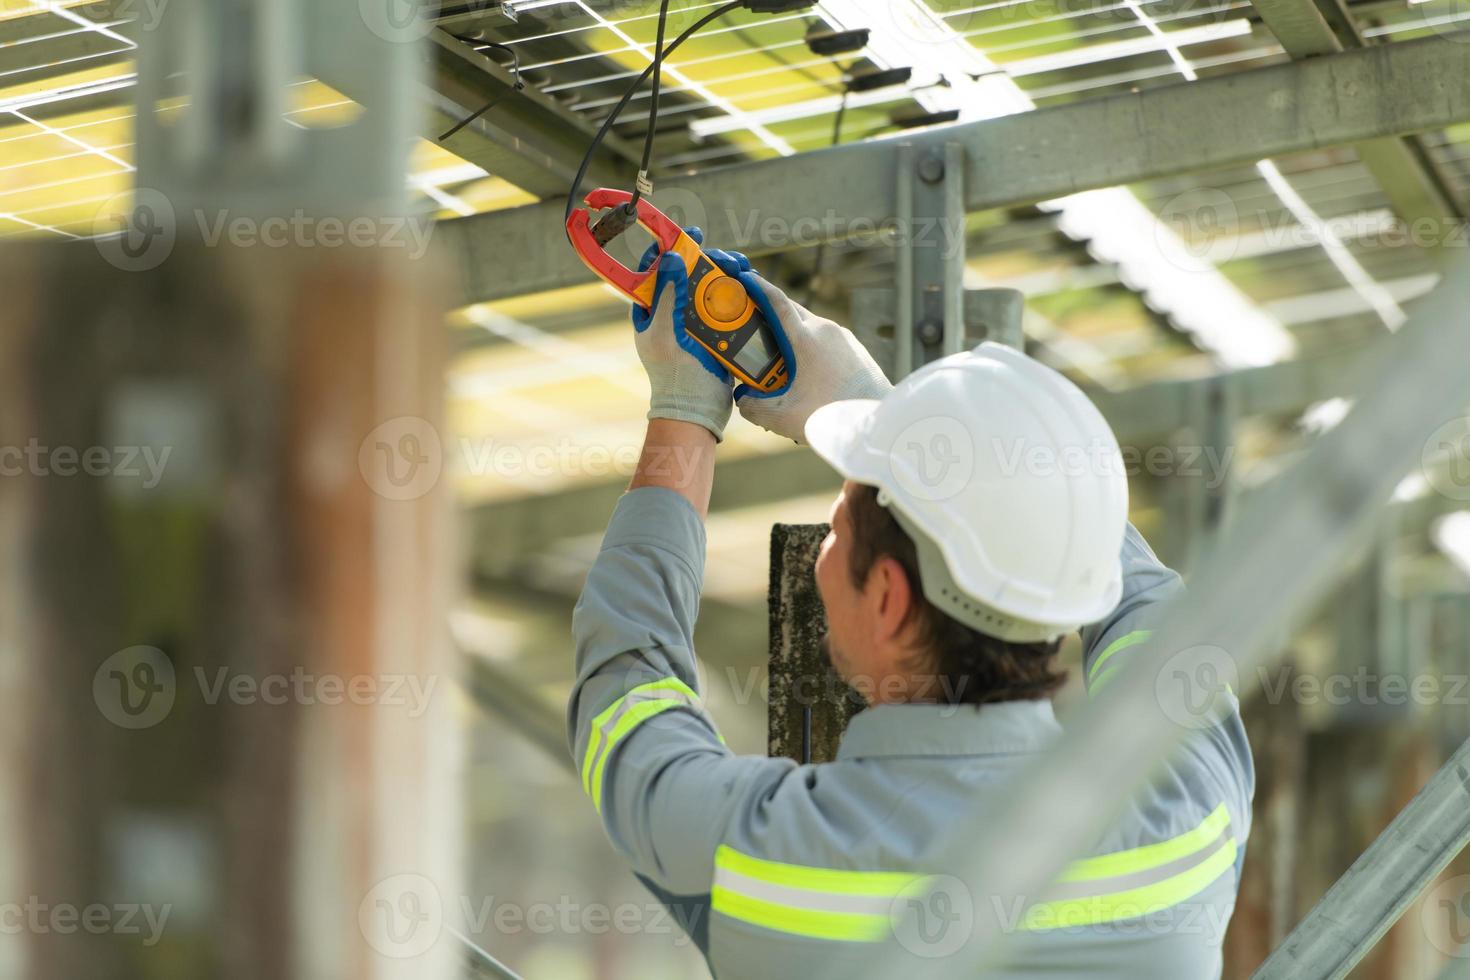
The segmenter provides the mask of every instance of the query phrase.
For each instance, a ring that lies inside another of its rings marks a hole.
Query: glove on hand
[[[651,383],[651,406],[647,417],[678,420],[700,424],[721,440],[733,408],[730,373],[687,333],[683,319],[690,300],[688,277],[682,258],[668,253],[659,262],[652,312],[635,305],[632,314],[637,352]],[[658,256],[658,245],[653,246],[644,254],[638,271],[647,271]],[[720,263],[731,261],[721,251],[705,250]],[[704,234],[696,227],[685,231],[702,244]]]
[[[791,377],[786,387],[766,395],[742,385],[735,390],[736,404],[744,418],[770,431],[805,445],[804,424],[815,411],[829,402],[852,399],[882,399],[893,387],[869,353],[849,330],[830,320],[814,315],[750,269],[749,261],[738,253],[727,253],[739,266],[738,279],[743,283],[775,331],[778,346],[786,358]]]

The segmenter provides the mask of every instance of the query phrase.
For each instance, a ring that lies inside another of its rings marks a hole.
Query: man
[[[871,705],[853,720],[834,763],[810,765],[730,753],[701,702],[692,638],[702,581],[704,532],[716,448],[733,408],[729,376],[682,331],[688,288],[678,258],[663,261],[655,315],[635,315],[637,349],[651,381],[652,403],[643,454],[629,492],[618,505],[574,616],[577,673],[569,720],[575,760],[612,843],[661,900],[675,907],[719,979],[862,975],[876,944],[895,939],[908,950],[916,975],[936,957],[955,953],[975,915],[997,915],[1011,936],[1007,977],[1216,977],[1250,823],[1254,770],[1235,701],[1199,723],[1182,751],[1049,891],[1017,909],[992,908],[993,896],[946,893],[931,922],[905,920],[912,902],[950,869],[927,863],[935,843],[969,832],[957,820],[1007,793],[1008,782],[1060,735],[1049,697],[1063,679],[1054,662],[1061,635],[1082,629],[1085,681],[1093,691],[1125,663],[1181,584],[1126,521],[1127,489],[1116,439],[1083,393],[1055,372],[993,343],[930,365],[893,387],[850,333],[794,304],[737,255],[713,252],[716,262],[742,282],[778,332],[793,373],[789,389],[772,398],[735,390],[744,417],[814,449],[846,478],[816,568],[833,665]]]

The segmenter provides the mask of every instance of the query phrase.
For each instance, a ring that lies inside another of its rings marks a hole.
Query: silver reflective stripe
[[[699,703],[683,692],[669,688],[660,688],[655,690],[634,690],[621,699],[615,712],[593,731],[592,737],[595,741],[594,754],[586,764],[588,784],[585,788],[591,793],[590,782],[603,760],[613,747],[611,737],[621,719],[637,704],[652,701],[673,701],[700,711]]]
[[[749,876],[725,867],[717,867],[714,882],[718,886],[751,898],[799,909],[828,912],[888,916],[894,896],[847,894],[811,890],[772,883]]]

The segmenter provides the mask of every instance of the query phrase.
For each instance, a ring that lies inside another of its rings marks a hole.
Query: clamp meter
[[[629,192],[603,188],[592,192],[586,198],[587,207],[573,210],[566,227],[574,249],[593,273],[646,310],[653,307],[659,261],[665,253],[677,254],[684,262],[688,276],[690,299],[684,322],[686,331],[738,380],[758,392],[774,392],[788,383],[789,374],[784,357],[780,353],[773,329],[739,280],[726,275],[702,250],[697,242],[643,196],[633,210]],[[646,272],[633,272],[606,252],[606,245],[636,223],[654,236],[660,253]],[[596,225],[590,224],[593,211],[608,211]]]

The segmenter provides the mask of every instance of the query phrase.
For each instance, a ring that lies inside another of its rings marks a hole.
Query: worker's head
[[[1065,678],[1054,666],[1059,640],[1012,644],[980,632],[949,616],[925,597],[915,542],[878,501],[878,488],[847,481],[832,508],[831,528],[817,560],[816,579],[828,619],[827,651],[839,675],[871,702],[979,703],[1040,698],[1050,694]]]
[[[817,564],[817,583],[829,619],[828,645],[835,666],[870,702],[923,701],[966,703],[1045,697],[1061,680],[1053,662],[1060,636],[1108,614],[1122,592],[1120,554],[1127,509],[1127,488],[1120,452],[1106,421],[1078,389],[1055,372],[1009,349],[986,343],[972,352],[947,358],[910,375],[882,401],[849,401],[826,406],[812,416],[805,431],[809,441],[847,480],[832,512],[832,529]]]

